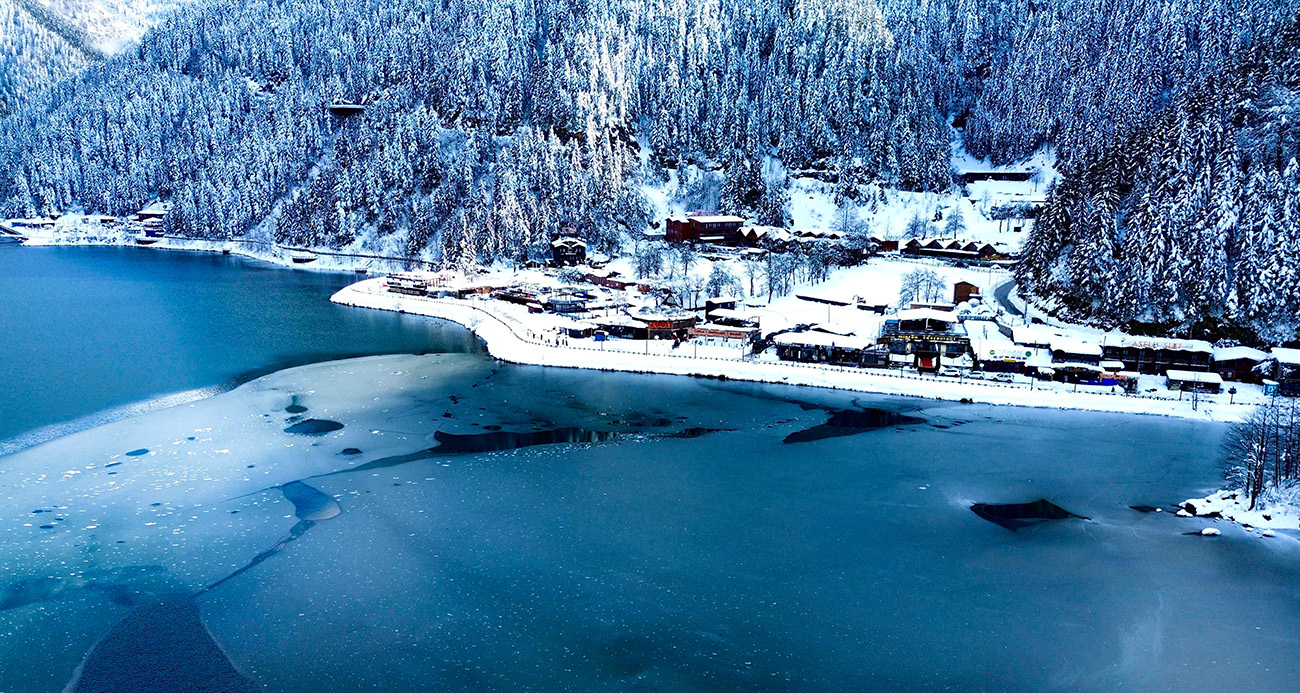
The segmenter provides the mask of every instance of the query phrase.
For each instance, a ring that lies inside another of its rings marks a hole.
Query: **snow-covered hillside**
[[[29,96],[138,41],[146,31],[175,9],[190,0],[0,0],[0,116],[9,112]]]
[[[145,32],[177,8],[193,0],[34,0],[63,18],[83,32],[95,47],[106,54],[112,54],[139,40]]]

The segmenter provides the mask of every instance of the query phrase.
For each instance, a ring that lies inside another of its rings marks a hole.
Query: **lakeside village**
[[[752,225],[745,218],[710,211],[669,217],[649,236],[696,258],[681,274],[694,276],[689,282],[639,278],[635,258],[607,258],[588,251],[574,228],[564,228],[552,241],[548,263],[511,271],[406,271],[363,282],[358,291],[416,298],[465,301],[509,324],[518,337],[539,344],[638,354],[843,368],[944,381],[1061,392],[1113,394],[1189,402],[1193,410],[1203,403],[1255,404],[1276,396],[1300,396],[1300,349],[1235,346],[1218,348],[1199,340],[1137,336],[1053,322],[1046,316],[1029,318],[1032,309],[1015,296],[1009,269],[1014,262],[1014,242],[1026,220],[979,240],[956,238],[847,238],[837,230],[782,228]],[[837,260],[822,275],[778,297],[771,289],[773,255],[797,247],[805,251],[816,247]],[[170,204],[156,201],[126,221],[110,217],[81,218],[76,228],[116,229],[142,247],[173,240],[163,235]],[[55,219],[11,219],[2,224],[7,234],[36,239],[56,228]],[[293,264],[311,266],[326,258],[307,249],[275,249]],[[725,292],[707,292],[716,265],[731,279]],[[754,285],[756,276],[770,282],[766,297],[757,298]],[[347,268],[346,259],[369,257],[338,252],[335,269]],[[935,394],[935,387],[916,385],[913,394]],[[421,313],[404,304],[393,309]],[[746,295],[740,277],[750,279]]]
[[[684,294],[656,280],[636,279],[632,260],[588,256],[586,243],[567,228],[551,242],[552,256],[547,266],[507,272],[403,272],[360,283],[353,293],[383,293],[404,298],[463,303],[500,321],[521,339],[543,345],[635,354],[847,368],[932,380],[1053,391],[1122,395],[1205,404],[1254,404],[1272,396],[1300,396],[1300,349],[1216,348],[1205,341],[1136,336],[1026,318],[1010,296],[1008,258],[992,245],[959,241],[889,241],[875,237],[853,265],[833,270],[823,281],[799,286],[788,296],[744,299],[733,295]],[[662,237],[672,246],[688,245],[700,257],[696,274],[703,279],[721,264],[729,275],[745,275],[744,263],[761,264],[768,253],[761,242],[838,243],[838,235],[823,231],[796,232],[748,225],[743,218],[714,212],[667,218]],[[408,301],[391,309],[429,314]],[[918,274],[928,277],[928,287],[907,286]]]

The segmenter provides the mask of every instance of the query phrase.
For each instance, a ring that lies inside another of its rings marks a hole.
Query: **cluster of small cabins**
[[[663,239],[670,243],[708,244],[718,246],[787,246],[794,244],[824,241],[837,242],[846,238],[841,231],[814,228],[794,229],[749,224],[744,217],[710,212],[697,212],[679,216],[667,217],[663,227]],[[905,241],[870,237],[870,247],[876,252],[897,252],[906,255],[961,261],[996,262],[1010,260],[1009,252],[988,243],[958,239],[912,239]]]
[[[1008,380],[1014,375],[1070,383],[1113,386],[1133,392],[1142,376],[1161,376],[1169,389],[1217,392],[1229,382],[1261,383],[1272,394],[1300,396],[1300,349],[1275,348],[1268,352],[1248,347],[1216,348],[1204,341],[1110,334],[1081,337],[1044,325],[1008,325],[981,302],[979,286],[959,281],[953,288],[953,302],[916,303],[876,317],[876,306],[856,305],[873,316],[848,328],[833,323],[802,325],[764,332],[763,309],[734,298],[712,298],[692,311],[673,305],[667,293],[650,284],[620,277],[616,271],[579,266],[585,281],[577,285],[546,286],[517,282],[512,276],[469,278],[434,273],[394,274],[386,280],[391,292],[440,298],[487,298],[521,306],[536,316],[532,321],[567,339],[589,339],[598,342],[614,339],[724,342],[757,354],[767,350],[780,360],[868,368],[909,368],[922,373]],[[628,298],[635,292],[652,305],[638,305]]]
[[[1300,396],[1300,349],[1273,348],[1269,352],[1245,346],[1217,348],[1204,341],[1107,334],[1094,341],[1072,337],[1042,326],[1007,326],[982,316],[972,319],[951,310],[913,304],[911,308],[887,316],[877,335],[840,334],[816,325],[804,331],[776,335],[772,340],[780,359],[863,367],[909,366],[921,372],[957,374],[956,369],[979,374],[1007,373],[1071,383],[1118,386],[1134,391],[1141,376],[1163,376],[1167,388],[1217,393],[1229,382],[1264,384],[1266,394]]]

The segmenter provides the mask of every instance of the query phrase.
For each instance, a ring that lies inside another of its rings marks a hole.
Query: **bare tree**
[[[1231,428],[1226,445],[1230,473],[1241,485],[1250,500],[1250,508],[1254,509],[1259,499],[1270,491],[1293,487],[1300,479],[1300,400],[1275,397],[1268,402],[1258,405],[1249,417]]]
[[[905,238],[927,238],[932,226],[932,222],[921,213],[917,212],[908,222],[905,233]]]
[[[657,242],[641,242],[636,249],[636,269],[638,278],[647,278],[657,276],[663,271],[664,263],[664,244]]]
[[[945,297],[948,288],[946,282],[935,271],[928,269],[918,269],[904,275],[899,293],[898,305],[901,309],[914,302],[936,302]]]
[[[757,260],[753,259],[748,259],[743,264],[743,271],[745,276],[748,281],[749,291],[749,296],[753,297],[755,295],[756,283],[764,274],[764,265]]]

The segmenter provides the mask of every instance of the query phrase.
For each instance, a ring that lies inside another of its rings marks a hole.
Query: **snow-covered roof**
[[[804,332],[802,333],[783,333],[773,338],[773,342],[778,345],[839,347],[853,349],[865,349],[874,345],[874,340],[862,337],[837,335],[821,332]]]
[[[1078,362],[1063,362],[1061,363],[1053,363],[1051,368],[1058,369],[1063,369],[1086,370],[1099,373],[1104,372],[1101,367],[1090,364]]]
[[[1207,353],[1213,353],[1213,347],[1207,342],[1200,340],[1185,340],[1154,337],[1143,337],[1120,334],[1117,338],[1116,344],[1121,347],[1128,348],[1180,351]]]
[[[1270,349],[1270,356],[1280,363],[1291,365],[1300,365],[1300,349],[1274,347]]]
[[[682,309],[669,306],[661,306],[657,307],[647,306],[641,306],[629,311],[629,314],[638,319],[643,320],[665,321],[689,319],[695,317],[693,313]]]
[[[948,323],[954,323],[958,322],[958,318],[954,313],[936,310],[931,308],[915,308],[899,311],[896,315],[897,319],[901,321],[931,320]]]
[[[759,328],[755,327],[740,327],[711,322],[695,324],[694,330],[714,330],[728,332],[752,333],[757,332]]]
[[[1245,359],[1260,362],[1268,359],[1268,354],[1261,350],[1250,347],[1242,346],[1233,346],[1235,347],[1217,348],[1213,349],[1213,356],[1216,361],[1231,361]]]
[[[1063,337],[1055,337],[1050,340],[1049,345],[1051,351],[1055,352],[1060,351],[1065,353],[1092,356],[1101,356],[1102,350],[1100,345],[1076,339],[1072,339]]]
[[[815,331],[836,335],[847,336],[852,335],[856,331],[853,327],[836,323],[817,323],[810,328]]]
[[[639,328],[644,328],[649,326],[644,322],[623,314],[611,314],[611,315],[593,318],[592,320],[602,326],[617,326]]]
[[[747,220],[739,216],[728,215],[701,215],[689,217],[691,220],[702,223],[720,223],[724,222],[743,223]]]
[[[1012,338],[1015,343],[1020,344],[1047,344],[1060,335],[1056,331],[1034,326],[1016,326],[1012,328]]]
[[[584,241],[574,237],[560,237],[550,243],[554,247],[565,245],[577,245],[585,248],[588,244]]]
[[[1187,382],[1222,384],[1223,380],[1219,374],[1212,372],[1196,372],[1171,369],[1166,371],[1166,376],[1169,380]]]
[[[724,319],[748,321],[758,321],[759,315],[755,310],[744,310],[719,308],[709,311],[709,316],[714,319]]]
[[[1126,368],[1122,361],[1108,360],[1104,360],[1100,362],[1100,366],[1105,370],[1112,371],[1122,371]]]

